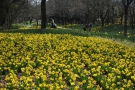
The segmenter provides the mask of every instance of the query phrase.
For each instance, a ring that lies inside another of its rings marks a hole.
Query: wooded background
[[[17,23],[28,22],[29,20],[30,24],[31,24],[34,19],[37,23],[38,26],[38,21],[41,20],[41,28],[46,28],[46,23],[47,23],[49,18],[53,18],[54,19],[56,23],[65,24],[79,24],[94,23],[98,23],[102,25],[100,26],[105,26],[103,25],[111,23],[114,24],[123,24],[124,26],[124,34],[126,37],[127,33],[127,26],[128,24],[132,25],[132,28],[134,28],[135,20],[135,0],[0,0],[0,25],[1,27],[5,26],[8,28],[10,28],[13,23]]]

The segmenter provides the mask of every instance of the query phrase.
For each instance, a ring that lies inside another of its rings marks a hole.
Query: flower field
[[[119,43],[115,42],[111,40],[94,37],[88,37],[74,36],[66,34],[65,35],[59,34],[19,34],[21,33],[12,34],[0,33],[0,90],[30,90],[134,90],[135,88],[135,49]]]

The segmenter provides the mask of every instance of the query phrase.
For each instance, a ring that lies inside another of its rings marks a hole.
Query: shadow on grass
[[[121,26],[117,25],[119,26],[114,25],[116,26],[111,26],[100,32],[93,32],[85,31],[84,32],[83,27],[82,25],[78,26],[74,25],[76,26],[69,26],[65,28],[65,27],[60,26],[57,28],[48,28],[48,27],[45,29],[28,29],[22,30],[22,29],[7,31],[0,31],[0,33],[16,33],[31,34],[70,34],[74,36],[81,36],[85,37],[92,36],[97,36],[107,38],[113,39],[126,40],[133,42],[135,42],[135,36],[126,37],[122,35],[124,34],[118,34],[118,32],[122,32]]]
[[[21,29],[15,30],[1,31],[0,32],[1,33],[17,33],[30,34],[70,34],[76,36],[90,36],[89,33],[89,32],[82,31],[84,30],[80,27],[80,29],[72,28],[66,28],[62,27],[54,28],[48,28],[48,27],[45,29],[29,29],[21,30],[23,29],[19,30]]]

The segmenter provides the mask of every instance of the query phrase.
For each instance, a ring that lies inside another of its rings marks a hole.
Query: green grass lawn
[[[2,31],[2,33],[23,33],[27,34],[30,33],[28,34],[33,33],[31,34],[36,33],[34,34],[38,33],[42,34],[46,33],[57,34],[69,34],[77,36],[84,36],[86,37],[91,36],[95,36],[111,39],[119,41],[129,41],[134,43],[135,41],[135,34],[131,34],[132,31],[130,26],[128,26],[128,31],[127,36],[126,38],[123,34],[123,25],[105,25],[104,29],[103,27],[102,29],[101,26],[97,24],[94,24],[92,27],[92,31],[88,32],[90,31],[83,31],[83,25],[81,24],[70,24],[66,25],[57,25],[59,26],[55,29],[49,27],[49,24],[46,29],[42,29],[41,31],[40,26],[36,27],[35,27],[28,25],[22,25],[23,27],[20,26],[20,24],[17,28],[17,29],[10,30],[6,31]]]

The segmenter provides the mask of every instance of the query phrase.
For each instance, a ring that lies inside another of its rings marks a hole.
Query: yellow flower
[[[101,80],[101,84],[105,83],[103,82],[105,81]]]
[[[122,86],[120,89],[121,90],[125,90]]]
[[[60,90],[60,86],[56,86],[56,90]]]
[[[126,84],[127,80],[127,79],[123,79],[123,80]]]
[[[135,81],[135,75],[130,77],[132,78],[131,79]]]
[[[90,89],[92,87],[89,85],[88,84],[87,89]]]
[[[24,59],[29,60],[30,60],[30,58],[28,56]]]
[[[74,86],[76,84],[73,82],[71,82],[71,85]]]
[[[62,85],[59,87],[64,88],[64,86]]]
[[[94,74],[92,75],[96,77],[97,75],[98,74]]]
[[[39,87],[42,87],[44,85],[40,84],[39,83]]]
[[[111,79],[109,78],[106,80],[109,82],[111,82]]]
[[[120,76],[117,76],[118,79],[120,79]]]
[[[21,71],[24,72],[25,72],[25,68],[21,68]]]
[[[33,82],[31,86],[34,87],[35,87],[35,84]]]
[[[81,82],[85,84],[86,82],[86,80],[84,80]]]
[[[117,82],[118,85],[122,84],[120,83],[122,82]]]
[[[109,85],[107,84],[106,83],[106,88],[109,89]]]
[[[114,83],[112,83],[112,87],[113,87],[117,84]]]
[[[83,85],[83,83],[82,82],[78,82],[78,85]]]
[[[75,86],[74,90],[79,90],[79,86]]]
[[[46,75],[42,75],[43,82],[44,81],[46,80]]]
[[[53,90],[54,87],[53,84],[49,84],[49,90]]]

